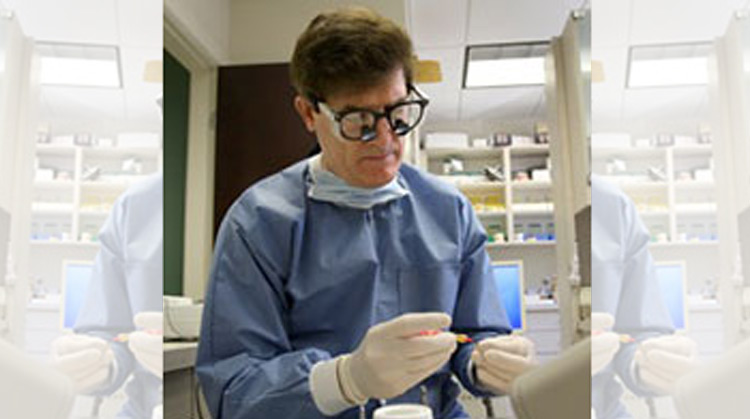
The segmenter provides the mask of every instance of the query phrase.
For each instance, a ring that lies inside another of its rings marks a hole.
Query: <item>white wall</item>
[[[343,5],[356,4],[370,8],[404,26],[406,22],[406,9],[405,0],[362,0],[358,1],[336,0],[322,0],[318,1],[302,0],[231,0],[230,45],[230,56],[233,64],[255,64],[289,62],[296,40],[311,19],[322,11],[330,10]]]
[[[189,37],[188,41],[209,57],[212,61],[220,65],[229,63],[230,59],[230,6],[231,0],[164,0],[164,14],[179,30],[183,35]]]

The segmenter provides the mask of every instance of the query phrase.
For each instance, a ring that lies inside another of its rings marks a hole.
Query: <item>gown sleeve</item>
[[[623,226],[623,275],[622,286],[614,330],[621,333],[627,333],[635,338],[635,342],[623,345],[613,360],[614,369],[628,388],[641,397],[654,395],[639,384],[633,368],[633,360],[638,343],[649,338],[673,333],[674,329],[662,298],[652,258],[648,248],[649,238],[648,231],[640,219],[632,202],[628,201],[623,203],[622,214]]]
[[[291,346],[289,335],[288,302],[285,295],[281,270],[283,263],[269,255],[277,253],[270,250],[280,241],[277,235],[264,236],[263,226],[251,227],[249,221],[240,221],[249,213],[240,211],[241,216],[232,216],[231,210],[219,231],[211,274],[211,284],[206,299],[197,362],[197,373],[212,416],[217,419],[269,418],[312,419],[324,417],[315,404],[309,387],[309,376],[312,368],[317,362],[331,359],[331,354],[316,348],[297,349]],[[253,243],[265,243],[264,249],[250,243],[249,236],[253,237]]]
[[[486,235],[470,204],[465,199],[460,198],[460,214],[462,222],[462,249],[459,292],[453,318],[453,332],[467,334],[476,342],[489,337],[511,333],[511,328],[498,291],[493,280],[490,260],[485,248]],[[466,389],[476,396],[494,396],[492,394],[480,389],[477,385],[469,368],[469,362],[475,343],[461,345],[451,358],[451,369]]]
[[[122,386],[135,367],[136,362],[126,343],[114,342],[114,338],[121,333],[128,333],[134,331],[133,315],[128,298],[122,297],[128,295],[124,266],[123,233],[121,229],[127,208],[127,201],[121,198],[115,205],[99,234],[100,249],[94,263],[90,284],[82,307],[77,318],[74,328],[75,333],[91,335],[108,341],[115,355],[115,366],[108,382],[90,394],[97,396],[105,396],[113,393]]]

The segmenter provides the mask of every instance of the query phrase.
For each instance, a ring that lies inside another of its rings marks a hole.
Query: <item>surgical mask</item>
[[[399,175],[395,176],[388,184],[375,188],[363,188],[352,186],[331,172],[323,168],[319,154],[309,159],[310,184],[308,190],[308,197],[314,200],[328,202],[338,205],[358,209],[370,209],[376,205],[381,204],[410,195]]]

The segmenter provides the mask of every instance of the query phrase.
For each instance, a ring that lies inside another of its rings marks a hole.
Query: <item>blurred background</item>
[[[692,338],[698,345],[699,358],[705,362],[717,358],[747,338],[747,302],[742,297],[749,283],[750,250],[747,233],[750,183],[750,54],[750,22],[747,1],[658,1],[631,0],[614,2],[601,0],[593,2],[592,55],[592,171],[619,186],[634,202],[651,236],[650,251],[655,261],[662,295],[678,333]],[[656,408],[648,411],[645,403],[655,403],[628,395],[629,409],[641,417],[675,417],[674,408],[668,398],[655,401]]]
[[[163,164],[161,132],[162,120],[157,102],[162,93],[162,2],[147,0],[79,0],[62,2],[47,0],[1,0],[0,5],[0,146],[0,337],[36,359],[47,360],[51,344],[57,337],[70,332],[86,291],[94,259],[99,248],[98,234],[116,198],[134,182],[160,170]],[[84,416],[93,400],[82,401],[73,415]],[[103,406],[102,415],[117,411],[118,395],[110,405]]]

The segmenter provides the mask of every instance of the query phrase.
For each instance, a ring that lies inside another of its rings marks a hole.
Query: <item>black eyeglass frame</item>
[[[316,112],[320,112],[322,108],[318,105],[325,105],[325,112],[333,119],[337,126],[339,134],[343,139],[350,141],[357,141],[368,142],[374,140],[377,136],[374,129],[358,137],[353,137],[347,136],[344,132],[341,122],[348,114],[365,112],[373,115],[373,123],[372,128],[376,127],[378,122],[381,118],[385,118],[389,126],[394,133],[399,136],[406,135],[419,125],[424,117],[426,108],[429,103],[429,99],[412,84],[407,84],[407,90],[409,94],[416,93],[417,99],[408,99],[391,105],[385,106],[383,112],[378,112],[371,109],[361,108],[352,108],[338,112],[331,110],[324,101],[311,95],[309,99],[313,106]],[[399,131],[399,127],[395,127],[389,116],[393,110],[406,105],[413,105],[415,104],[420,105],[420,114],[414,124],[404,131]]]

